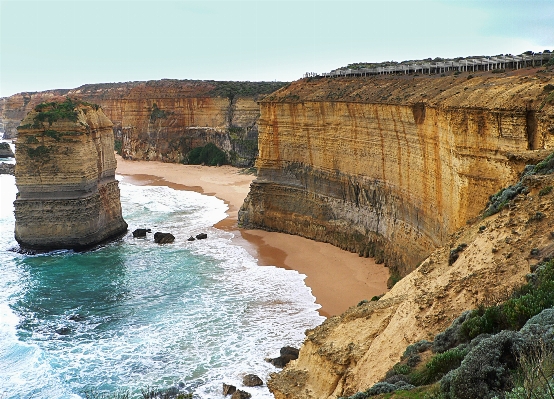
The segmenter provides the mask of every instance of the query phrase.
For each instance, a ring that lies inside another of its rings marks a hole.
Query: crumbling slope
[[[480,303],[503,299],[514,288],[523,284],[531,266],[554,253],[554,240],[551,228],[554,217],[553,196],[554,176],[526,176],[522,183],[529,188],[505,205],[499,213],[476,221],[454,234],[448,244],[436,250],[415,270],[398,283],[379,301],[363,303],[351,308],[342,315],[329,319],[320,326],[308,332],[298,360],[290,363],[281,373],[274,374],[268,384],[277,399],[308,398],[334,398],[366,390],[385,375],[386,371],[399,361],[406,346],[422,339],[432,339],[436,333],[443,330],[464,310],[474,308]],[[452,249],[458,248],[461,244],[467,244],[450,267],[449,260]]]

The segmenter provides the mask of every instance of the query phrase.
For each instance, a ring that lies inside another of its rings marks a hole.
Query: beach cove
[[[259,266],[275,266],[296,271],[307,276],[305,282],[316,298],[316,303],[320,305],[319,313],[326,317],[338,315],[362,300],[367,300],[387,292],[386,283],[389,276],[388,269],[382,265],[376,264],[373,258],[364,258],[326,243],[318,242],[301,237],[282,233],[241,229],[237,226],[237,214],[249,190],[250,184],[256,177],[251,174],[245,174],[242,169],[229,166],[213,167],[194,165],[186,165],[153,161],[136,161],[126,160],[118,156],[117,173],[128,177],[127,182],[139,185],[167,186],[179,190],[189,190],[216,197],[224,201],[228,205],[227,218],[217,223],[215,227],[235,234],[234,242],[244,247],[258,262]]]

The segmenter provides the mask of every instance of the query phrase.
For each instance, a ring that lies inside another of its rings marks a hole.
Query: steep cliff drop
[[[258,173],[239,215],[241,226],[291,233],[330,243],[363,256],[374,256],[391,268],[392,278],[406,275],[428,256],[431,251],[445,243],[448,236],[478,214],[492,193],[516,179],[524,166],[520,155],[533,150],[553,147],[553,136],[547,130],[551,125],[550,114],[540,109],[549,94],[543,89],[551,80],[551,76],[539,75],[533,70],[500,77],[490,73],[468,78],[467,74],[437,77],[387,76],[348,78],[307,78],[294,83],[261,100]]]
[[[283,86],[285,82],[234,82],[179,80],[164,79],[159,81],[90,84],[69,90],[52,90],[34,93],[20,93],[0,100],[0,122],[3,126],[5,138],[17,137],[16,128],[24,116],[38,104],[62,96],[67,96],[100,105],[106,115],[114,124],[113,128],[118,152],[126,159],[172,162],[186,162],[188,153],[193,149],[212,143],[227,153],[228,162],[239,167],[252,166],[257,155],[259,106],[256,101]]]
[[[531,266],[554,251],[549,227],[552,215],[552,176],[528,176],[522,181],[528,192],[498,205],[503,211],[486,218],[477,218],[492,194],[518,180],[526,164],[535,164],[554,149],[554,81],[552,72],[534,68],[499,74],[483,73],[473,77],[465,73],[439,77],[385,76],[350,78],[311,78],[300,80],[264,99],[261,104],[259,173],[238,216],[243,226],[288,232],[326,241],[363,255],[374,255],[385,261],[398,276],[406,275],[378,301],[363,301],[307,333],[298,359],[271,376],[267,384],[276,399],[316,399],[345,397],[368,389],[399,361],[406,346],[424,338],[430,340],[463,311],[504,295],[523,284]]]
[[[115,179],[116,160],[114,154],[114,140],[111,122],[97,105],[67,99],[62,101],[39,104],[28,114],[19,127],[16,145],[16,184],[19,191],[15,203],[15,237],[22,248],[36,250],[71,249],[85,249],[121,234],[127,230],[127,224],[122,217],[118,183]]]

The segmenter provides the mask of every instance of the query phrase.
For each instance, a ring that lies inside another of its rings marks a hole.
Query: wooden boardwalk
[[[473,72],[480,71],[489,71],[497,69],[518,69],[526,67],[536,67],[541,66],[554,57],[554,53],[534,53],[536,54],[507,55],[491,57],[481,57],[453,60],[449,60],[433,62],[426,62],[420,61],[412,63],[404,63],[388,66],[380,66],[372,68],[348,69],[339,69],[320,74],[311,72],[305,73],[303,77],[331,77],[354,76],[362,76],[396,74],[435,74],[444,73],[448,71],[457,71],[462,72],[469,71]]]

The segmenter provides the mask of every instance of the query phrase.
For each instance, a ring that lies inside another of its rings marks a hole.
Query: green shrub
[[[33,127],[38,128],[42,127],[42,122],[47,122],[50,124],[59,120],[68,120],[74,122],[78,121],[78,114],[75,108],[79,104],[68,98],[63,102],[51,102],[38,104],[35,108],[36,114],[34,118],[34,122]]]
[[[396,374],[407,375],[412,371],[410,366],[409,366],[406,364],[396,364],[393,368],[393,369]]]
[[[467,319],[462,324],[459,333],[462,342],[470,340],[482,334],[496,333],[506,327],[506,321],[501,306],[494,306],[486,308],[481,305],[477,310],[473,311]]]
[[[50,154],[51,150],[49,147],[43,146],[42,145],[35,148],[28,148],[27,151],[29,158],[42,162],[47,162],[50,158]]]
[[[401,359],[405,359],[411,357],[412,355],[420,353],[432,348],[432,343],[426,340],[422,340],[408,346],[404,352]]]
[[[215,87],[207,94],[214,96],[225,97],[232,101],[237,97],[254,97],[269,94],[289,84],[285,82],[244,82],[228,81],[226,82],[211,82]]]
[[[54,130],[45,130],[44,135],[52,138],[56,141],[60,142],[61,135],[60,133]]]
[[[554,306],[554,281],[549,281],[543,283],[532,292],[513,299],[508,300],[503,306],[504,313],[509,327],[512,329],[519,329],[532,317],[538,314],[543,310]]]
[[[532,171],[536,174],[543,175],[552,173],[554,170],[554,152],[547,157],[536,165]]]
[[[497,333],[505,329],[514,330],[520,330],[530,318],[540,313],[545,309],[554,307],[554,261],[550,261],[538,267],[535,273],[530,276],[530,283],[526,284],[512,294],[512,297],[500,305],[488,307],[481,306],[477,309],[471,312],[468,317],[464,320],[459,331],[459,337],[460,342],[465,342],[484,333]]]
[[[150,117],[152,121],[153,122],[154,122],[159,119],[166,119],[172,114],[171,112],[162,110],[158,107],[156,103],[154,103],[151,110]]]
[[[465,320],[472,315],[472,311],[465,311],[457,318],[456,318],[446,330],[436,335],[433,342],[433,352],[437,353],[441,353],[446,351],[457,346],[461,343],[460,338],[460,331]]]
[[[204,146],[195,148],[190,151],[187,156],[189,164],[203,164],[211,166],[221,165],[228,164],[227,156],[226,156],[225,152],[220,149],[212,143],[209,143]]]
[[[117,154],[121,155],[122,151],[122,141],[120,140],[114,140],[114,149],[117,153]]]
[[[514,351],[519,339],[519,333],[512,331],[503,331],[498,334],[483,340],[468,353],[458,368],[451,371],[441,379],[441,391],[445,393],[451,398],[464,399],[489,398],[510,388],[511,380],[511,373],[517,366]]]
[[[539,196],[543,196],[549,194],[551,191],[552,193],[553,186],[547,186],[543,188],[539,191]]]
[[[417,372],[412,375],[412,382],[416,385],[426,385],[440,380],[446,373],[459,367],[462,361],[469,351],[465,348],[456,347],[439,354],[434,355],[425,366],[425,367],[421,372]]]

